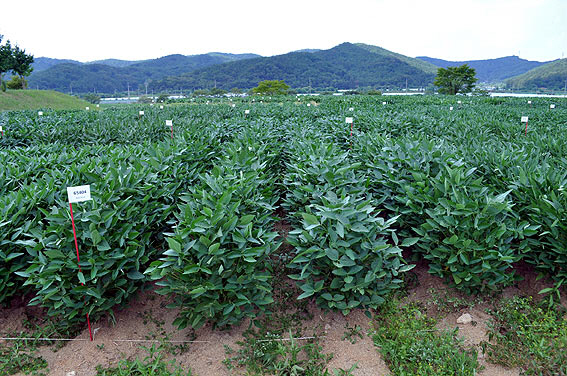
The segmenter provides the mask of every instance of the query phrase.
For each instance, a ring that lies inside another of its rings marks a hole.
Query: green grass
[[[462,339],[458,336],[457,328],[453,331],[442,331],[435,328],[435,320],[426,316],[416,304],[401,305],[397,300],[392,300],[383,307],[377,314],[375,320],[375,331],[373,335],[373,340],[385,360],[393,375],[400,376],[471,376],[475,375],[479,367],[477,360],[476,349],[468,349],[464,348]]]
[[[192,374],[191,370],[186,371],[176,365],[174,361],[166,362],[163,358],[162,347],[153,345],[152,347],[143,347],[148,351],[148,355],[142,360],[137,358],[133,360],[124,359],[120,361],[116,367],[103,368],[101,365],[97,366],[97,376],[182,376],[191,376]]]
[[[6,92],[0,92],[0,111],[11,110],[19,110],[52,109],[58,110],[73,109],[85,109],[88,105],[92,108],[96,106],[75,97],[54,91],[38,90],[9,90]]]
[[[492,320],[489,324],[489,342],[483,342],[481,345],[489,361],[509,367],[521,367],[523,375],[536,375],[546,376],[567,374],[567,317],[565,313],[565,309],[560,306],[550,308],[545,302],[538,304],[534,303],[531,297],[514,297],[503,301],[491,312]]]

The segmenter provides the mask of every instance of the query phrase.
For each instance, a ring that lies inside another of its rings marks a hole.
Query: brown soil
[[[67,372],[75,371],[77,376],[95,376],[97,365],[110,366],[125,358],[143,358],[148,354],[140,345],[151,346],[152,342],[122,342],[121,340],[141,340],[161,338],[166,334],[174,341],[194,340],[199,342],[190,343],[187,350],[179,355],[166,354],[170,359],[174,359],[185,368],[191,368],[196,375],[226,375],[243,374],[244,370],[230,372],[222,362],[226,358],[225,347],[238,348],[236,342],[243,339],[242,334],[248,327],[248,322],[228,330],[213,330],[209,324],[195,332],[190,329],[178,330],[171,325],[178,311],[164,307],[170,301],[150,291],[140,294],[127,308],[116,312],[116,325],[104,320],[93,323],[92,327],[96,332],[94,342],[88,341],[88,330],[84,330],[76,339],[83,340],[68,342],[56,352],[54,346],[40,347],[40,354],[49,364],[49,375],[65,376]],[[330,370],[337,368],[349,369],[355,362],[358,366],[353,375],[389,375],[389,370],[368,335],[371,329],[369,320],[361,310],[355,310],[345,317],[341,313],[325,312],[311,304],[308,309],[313,318],[302,323],[307,335],[310,330],[323,336],[319,341],[325,354],[334,354],[328,365]],[[419,264],[413,271],[417,278],[417,285],[408,291],[407,301],[419,301],[427,307],[428,313],[438,318],[438,328],[451,329],[458,326],[467,346],[475,346],[487,339],[486,332],[489,317],[485,310],[493,305],[490,301],[476,301],[448,288],[439,278],[429,275],[425,264]],[[38,315],[41,311],[36,308],[16,307],[7,309],[0,309],[0,334],[23,329],[22,321],[28,316]],[[549,285],[544,282],[535,282],[536,274],[527,266],[520,266],[524,281],[503,291],[503,296],[532,294]],[[519,375],[519,369],[509,369],[486,362],[481,352],[479,352],[480,363],[486,368],[479,375],[503,376]],[[356,344],[342,338],[348,327],[353,328],[359,325],[364,338],[356,338]],[[456,319],[465,312],[471,314],[475,324],[461,325],[456,323]],[[440,304],[447,303],[448,298],[459,299],[468,302],[466,307],[446,305],[440,310]],[[288,229],[285,223],[278,230],[285,233]],[[432,296],[431,288],[439,293],[436,297]]]

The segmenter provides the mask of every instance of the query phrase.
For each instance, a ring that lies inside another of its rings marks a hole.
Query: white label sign
[[[91,196],[90,185],[82,185],[84,186],[67,187],[68,199],[70,203],[75,203],[79,202],[88,201],[92,199]]]
[[[349,111],[354,111],[354,109],[355,108],[351,107],[350,106]]]
[[[461,104],[463,102],[459,100],[459,101],[456,102],[459,104]]]
[[[87,107],[84,108],[88,111],[89,109],[88,105]]]
[[[139,115],[141,116],[144,115],[144,111],[139,111]]]
[[[245,110],[245,114],[249,114],[250,112],[250,110]]]
[[[528,116],[522,116],[521,118],[521,122],[523,123],[527,123],[528,121]]]
[[[38,111],[38,116],[42,116],[43,114],[43,112],[42,111]]]
[[[4,131],[3,130],[2,126],[0,126],[0,132]]]
[[[312,105],[309,103],[306,105],[309,107]]]
[[[346,117],[345,120],[346,123],[351,124],[353,123],[353,118],[351,117]]]
[[[173,124],[172,120],[166,120],[166,126],[172,126]]]
[[[163,109],[165,107],[162,105],[160,105],[160,109]]]
[[[383,105],[386,105],[388,103],[386,102],[382,102]]]
[[[95,106],[98,108],[101,106],[98,104]]]
[[[233,109],[235,106],[235,104],[232,104]]]
[[[550,107],[550,109],[554,109],[555,108],[555,104],[551,104]]]
[[[532,104],[532,101],[530,100],[526,103],[531,104]]]
[[[453,109],[452,105],[449,109],[451,112]]]

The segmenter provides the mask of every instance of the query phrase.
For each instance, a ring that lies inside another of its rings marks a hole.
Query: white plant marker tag
[[[0,128],[0,132],[3,132],[3,129],[1,125]]]
[[[235,108],[235,104],[232,104],[232,108]]]
[[[345,123],[350,124],[354,123],[353,122],[353,118],[351,117],[346,117],[345,119]]]
[[[453,110],[453,106],[450,106],[449,110],[452,111]]]
[[[209,104],[209,101],[207,101],[206,104]]]
[[[69,203],[75,203],[92,200],[91,196],[90,185],[82,185],[84,186],[67,187],[67,190]]]
[[[306,105],[309,107],[312,105],[309,103]]]
[[[42,111],[38,111],[38,116],[42,116],[43,114],[43,112]]]
[[[554,109],[555,108],[555,104],[551,104],[550,107],[550,109]]]
[[[172,126],[173,124],[172,120],[166,120],[165,123],[166,121],[166,126]]]
[[[139,111],[139,115],[141,116],[144,115],[144,111]]]
[[[249,114],[250,112],[250,110],[245,110],[245,114]]]
[[[382,102],[383,105],[386,105],[388,103],[386,102]]]
[[[88,105],[86,108],[85,106],[86,111],[90,110],[89,109]]]
[[[521,118],[521,122],[523,123],[527,123],[528,121],[528,116],[522,116]]]
[[[101,106],[98,104],[95,106],[98,108]]]
[[[530,101],[529,99],[527,103],[531,105],[532,103],[531,99]]]
[[[355,108],[351,107],[350,106],[349,111],[354,111],[354,109]]]
[[[163,109],[165,107],[162,105],[160,105],[160,109]]]
[[[153,106],[155,104],[151,103],[150,106]]]
[[[457,103],[460,104],[463,102],[460,100],[458,100]]]

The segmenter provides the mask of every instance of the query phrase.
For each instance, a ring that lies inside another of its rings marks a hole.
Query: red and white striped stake
[[[83,273],[80,264],[80,260],[78,244],[76,233],[75,225],[74,221],[73,208],[72,204],[75,202],[79,202],[91,200],[90,187],[89,185],[83,185],[85,186],[67,187],[68,196],[72,225],[73,232],[76,249],[76,253],[79,271],[79,272]],[[87,312],[86,316],[89,332],[90,340],[93,341],[93,338],[90,321],[89,315]],[[84,286],[84,285],[81,281],[81,285]]]
[[[524,123],[525,123],[525,135],[527,135],[528,120],[528,116],[522,116],[521,118],[521,122]]]
[[[171,120],[166,120],[166,126],[170,126],[171,128],[171,139],[173,139],[173,121]]]

